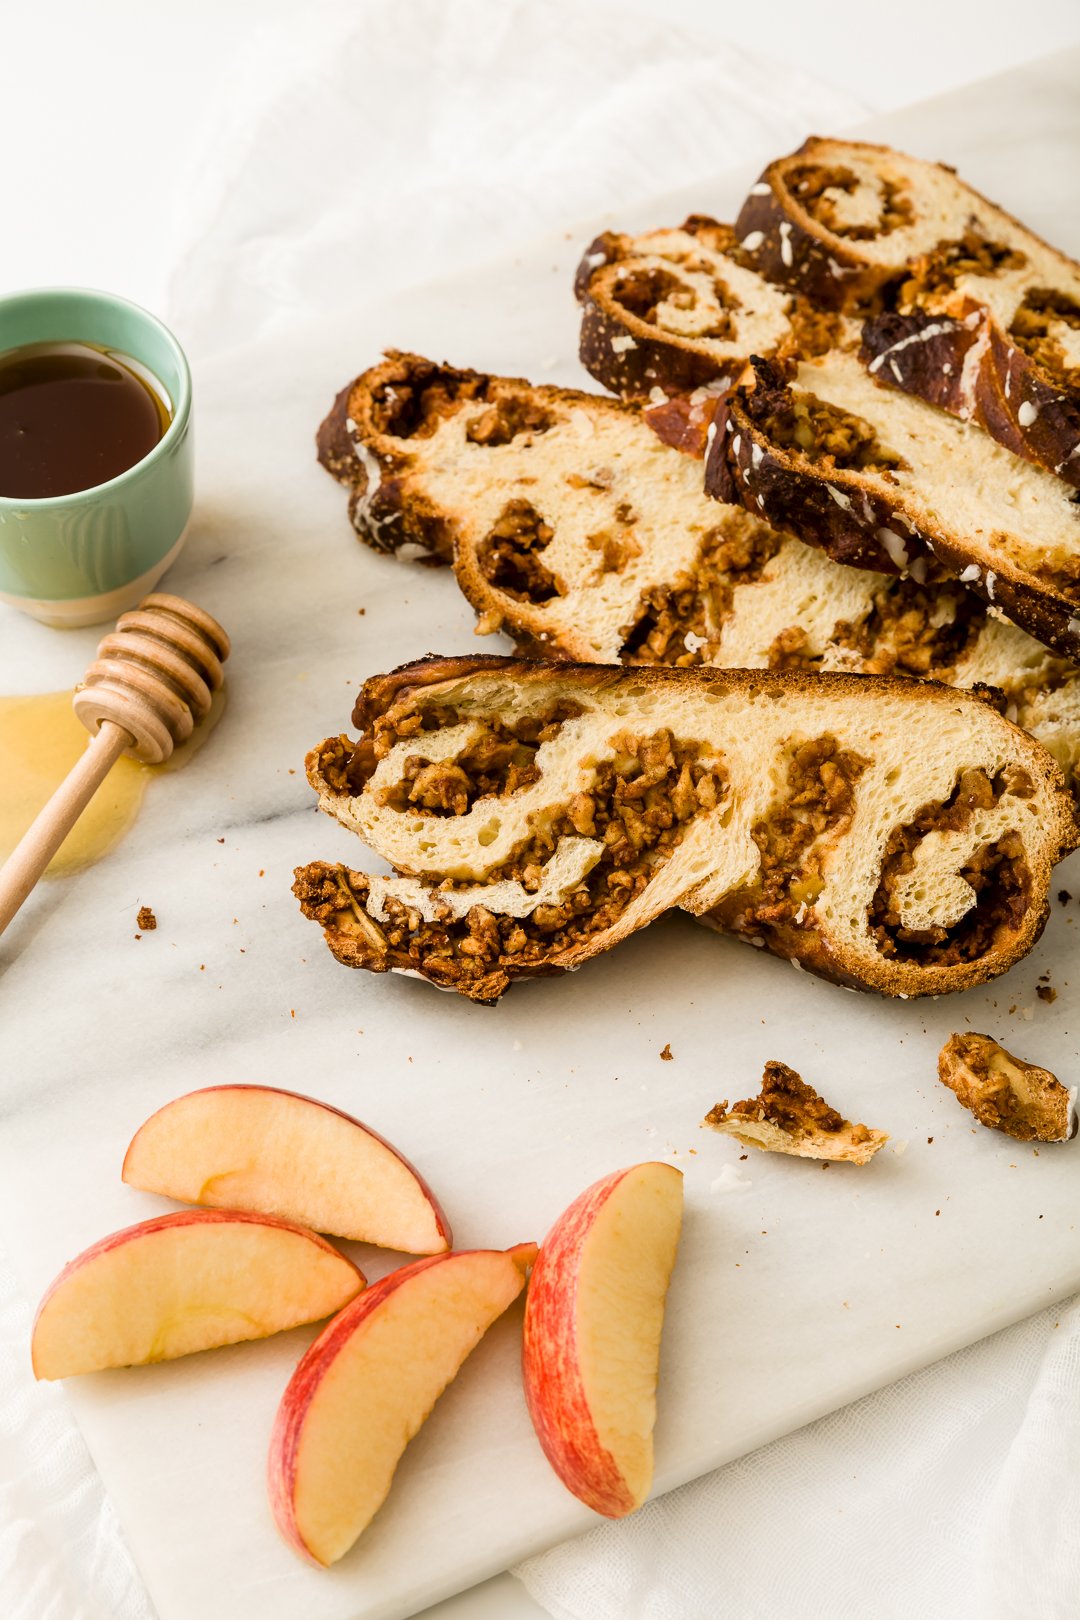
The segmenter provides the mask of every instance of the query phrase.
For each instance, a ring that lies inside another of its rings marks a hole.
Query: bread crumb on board
[[[729,1109],[726,1100],[710,1110],[703,1123],[738,1140],[741,1144],[768,1151],[815,1159],[865,1164],[888,1140],[888,1134],[847,1120],[786,1064],[772,1060],[765,1065],[761,1090],[758,1097],[737,1102]]]
[[[1022,1141],[1062,1142],[1076,1134],[1076,1088],[1067,1089],[1052,1073],[1015,1056],[989,1036],[978,1032],[953,1033],[938,1055],[939,1078],[982,1125]]]
[[[660,1053],[661,1060],[666,1061],[673,1061],[673,1055],[670,1044],[668,1042],[662,1049]]]
[[[137,913],[137,925],[141,931],[151,931],[157,928],[157,920],[154,911],[148,906],[143,905]]]

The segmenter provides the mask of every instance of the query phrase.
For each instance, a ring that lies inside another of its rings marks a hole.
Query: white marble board
[[[1080,1145],[1035,1151],[977,1129],[935,1079],[935,1053],[952,1028],[987,1028],[1072,1080],[1078,1063],[1071,977],[1080,976],[1080,901],[1058,906],[1034,955],[998,985],[938,1003],[889,1003],[840,991],[676,916],[570,978],[521,986],[490,1010],[400,979],[351,973],[335,964],[288,892],[292,866],[316,857],[364,862],[352,839],[315,811],[301,768],[306,748],[347,723],[358,679],[422,652],[472,649],[472,618],[447,574],[379,559],[351,539],[343,494],[313,462],[311,435],[337,387],[389,343],[544,380],[580,381],[569,276],[582,241],[607,221],[569,222],[566,236],[534,242],[514,259],[377,307],[321,312],[302,330],[196,368],[199,500],[194,536],[168,582],[216,612],[234,635],[230,706],[213,739],[186,770],[152,786],[139,822],[117,852],[77,879],[42,887],[0,946],[0,1233],[32,1300],[66,1259],[101,1234],[165,1207],[119,1183],[121,1153],[138,1122],[170,1096],[218,1080],[265,1081],[309,1091],[368,1119],[418,1161],[442,1195],[461,1244],[501,1244],[542,1234],[564,1203],[604,1171],[646,1157],[671,1157],[687,1172],[688,1214],[664,1346],[657,1489],[667,1489],[1080,1287],[1076,1191]],[[303,1567],[275,1537],[262,1480],[275,1402],[313,1329],[160,1366],[73,1380],[70,1399],[163,1620],[392,1620],[587,1527],[592,1519],[552,1477],[531,1434],[516,1372],[519,1317],[512,1312],[476,1353],[406,1457],[388,1505],[355,1551],[327,1574]],[[1080,53],[1074,52],[869,125],[864,133],[958,164],[966,176],[1066,247],[1080,250]],[[793,1063],[849,1114],[891,1131],[896,1144],[864,1171],[755,1157],[697,1127],[711,1103],[751,1092],[771,1056]],[[96,632],[58,633],[0,612],[0,688],[31,691],[72,684],[89,660]],[[736,171],[710,189],[650,201],[631,223],[675,222],[691,206],[728,215],[754,175]],[[138,905],[156,909],[158,931],[135,941]],[[1049,969],[1059,995],[1053,1006],[1035,998],[1036,979]],[[377,1276],[389,1259],[367,1250],[362,1263]],[[1060,876],[1080,897],[1080,864]]]

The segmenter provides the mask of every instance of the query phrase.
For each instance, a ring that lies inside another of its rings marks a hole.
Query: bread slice
[[[388,878],[320,862],[298,869],[293,890],[339,960],[349,966],[410,972],[479,1001],[495,1000],[516,979],[575,968],[671,908],[679,908],[836,982],[897,996],[939,994],[977,984],[1004,971],[1030,948],[1044,926],[1052,867],[1080,838],[1064,779],[1049,753],[977,696],[928,683],[874,677],[547,664],[484,658],[430,658],[367,681],[353,711],[360,738],[332,737],[311,752],[306,765],[321,806],[395,869]]]
[[[814,138],[795,153],[770,164],[740,211],[736,227],[741,249],[771,278],[826,307],[872,315],[864,331],[865,354],[882,379],[981,426],[1011,450],[1080,487],[1080,264],[1049,245],[946,168],[872,144]]]
[[[734,380],[752,353],[770,356],[779,353],[813,354],[858,338],[858,325],[766,280],[740,248],[733,229],[706,216],[690,216],[679,229],[659,229],[636,236],[605,231],[591,243],[577,270],[574,289],[583,309],[579,351],[583,366],[606,388],[626,399],[687,393],[706,386],[719,393]]]
[[[702,1123],[722,1134],[730,1135],[742,1145],[766,1151],[819,1160],[865,1164],[889,1141],[888,1133],[847,1120],[786,1064],[772,1059],[765,1064],[762,1084],[757,1097],[736,1102],[729,1108],[726,1101],[713,1106]]]
[[[351,441],[374,461],[381,491],[394,482],[398,529],[415,534],[427,527],[453,548],[455,574],[486,632],[504,629],[525,654],[591,662],[844,671],[927,676],[955,685],[991,684],[1006,692],[1010,717],[1044,741],[1070,775],[1080,763],[1080,673],[1008,623],[992,618],[965,586],[929,580],[924,559],[915,561],[913,579],[845,567],[733,506],[720,506],[703,492],[701,464],[659,440],[658,433],[701,443],[717,400],[688,398],[657,408],[628,407],[606,397],[531,386],[515,380],[454,372],[472,378],[473,392],[443,390],[444,412],[424,437]],[[360,420],[370,420],[380,386],[433,391],[447,371],[417,357],[397,356],[390,364],[397,382],[385,385],[387,365],[365,374],[350,390]],[[515,440],[477,445],[468,428],[493,410],[492,399],[505,401],[534,423],[549,411],[555,425],[541,435],[528,428]]]
[[[782,372],[767,361],[753,362],[753,385],[735,388],[721,407],[706,464],[706,490],[724,501],[740,500],[765,520],[825,549],[837,561],[899,573],[925,553],[1036,639],[1073,659],[1080,651],[1080,506],[1064,482],[1012,455],[978,428],[876,382],[855,356],[837,351]]]

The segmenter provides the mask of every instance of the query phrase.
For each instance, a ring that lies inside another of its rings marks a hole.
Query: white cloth
[[[838,92],[616,6],[569,0],[372,0],[297,12],[286,26],[257,32],[192,167],[186,236],[167,312],[199,360],[258,335],[273,337],[309,315],[489,258],[526,238],[709,176],[736,161],[748,168],[816,128],[838,129],[864,111]],[[654,1504],[638,1517],[530,1561],[519,1573],[531,1592],[563,1620],[718,1620],[948,1616],[953,1620],[1056,1620],[1076,1613],[1080,1549],[1075,1481],[1080,1477],[1080,1311],[1038,1317]],[[33,1385],[26,1362],[29,1313],[0,1264],[0,1612],[6,1620],[152,1620],[152,1608],[60,1390]]]

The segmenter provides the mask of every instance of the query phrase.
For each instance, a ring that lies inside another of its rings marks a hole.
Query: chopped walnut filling
[[[630,265],[617,279],[613,295],[626,311],[648,324],[663,329],[662,305],[666,305],[673,309],[690,310],[697,306],[698,297],[696,289],[673,271],[651,266]],[[694,337],[730,340],[735,332],[732,312],[740,307],[740,302],[727,285],[713,274],[713,268],[706,260],[690,255],[677,255],[673,260],[689,271],[710,274],[719,311],[708,325],[695,330]]]
[[[855,625],[842,621],[835,626],[834,639],[859,654],[860,672],[870,674],[897,674],[922,677],[953,667],[981,631],[985,620],[981,605],[971,592],[945,584],[924,587],[911,580],[890,579],[874,592],[872,613]]]
[[[1013,831],[974,852],[958,874],[975,891],[976,902],[956,925],[914,929],[902,926],[896,899],[898,880],[913,870],[916,849],[928,832],[963,832],[978,811],[991,808],[1005,792],[1027,798],[1034,788],[1023,769],[1013,766],[991,779],[982,769],[964,770],[947,802],[925,805],[911,822],[894,830],[887,844],[879,884],[869,909],[870,932],[884,956],[931,965],[952,965],[976,960],[991,948],[1001,927],[1019,927],[1030,904],[1031,880],[1021,837]]]
[[[479,799],[488,796],[508,796],[538,781],[541,773],[534,760],[538,747],[556,737],[564,721],[581,712],[576,703],[564,702],[541,714],[523,717],[510,725],[490,717],[476,720],[480,732],[455,757],[433,761],[421,751],[406,756],[399,781],[380,792],[379,802],[399,810],[438,815],[461,816]],[[415,736],[421,740],[428,727],[414,723],[433,711],[423,711],[395,724],[379,723],[373,737],[354,744],[346,737],[330,738],[319,755],[319,773],[337,792],[360,792],[379,762],[397,742]],[[455,724],[459,717],[452,711],[438,710],[439,725]]]
[[[1032,288],[1028,291],[1014,318],[1009,330],[1012,338],[1051,378],[1057,386],[1080,390],[1080,366],[1070,363],[1055,326],[1080,331],[1080,305],[1061,292],[1051,289]]]
[[[295,890],[306,915],[351,938],[352,948],[372,967],[411,969],[480,1000],[495,999],[511,978],[542,968],[595,933],[608,930],[643,891],[681,841],[688,824],[702,812],[717,808],[727,791],[723,766],[697,742],[677,740],[666,730],[644,737],[621,733],[612,739],[614,757],[598,764],[592,782],[567,803],[532,815],[532,838],[485,881],[515,880],[532,894],[541,889],[545,866],[564,837],[577,836],[599,840],[599,856],[589,873],[556,902],[542,903],[522,918],[498,915],[478,904],[456,919],[447,904],[442,921],[424,921],[414,907],[392,897],[385,901],[385,920],[377,921],[367,913],[368,879],[339,868],[309,868],[299,874]],[[457,887],[448,880],[432,890],[435,899]]]
[[[462,401],[486,399],[491,379],[481,376],[467,376],[431,362],[420,361],[411,364],[408,381],[394,379],[383,382],[372,396],[372,421],[378,432],[400,438],[431,437],[445,418],[455,413]]]
[[[803,455],[813,464],[853,470],[873,469],[888,474],[906,465],[899,455],[881,443],[873,426],[863,418],[834,406],[810,392],[779,389],[770,392],[769,407],[765,413],[754,412],[755,418],[772,441]]]
[[[1051,1142],[1066,1140],[1076,1133],[1074,1097],[1051,1072],[1015,1057],[990,1036],[975,1032],[958,1032],[951,1035],[938,1056],[939,1080],[954,1092],[961,1104],[985,1127],[1003,1132],[1019,1140]]]
[[[845,331],[843,318],[835,312],[820,308],[801,295],[794,295],[787,315],[792,329],[790,344],[782,344],[779,351],[781,355],[789,351],[802,358],[813,358],[843,344]]]
[[[938,243],[931,251],[916,258],[907,271],[897,291],[897,306],[903,314],[936,297],[951,292],[960,278],[967,276],[985,277],[1021,267],[1027,262],[1023,252],[987,238],[971,226],[960,239]]]
[[[797,928],[822,891],[825,857],[850,825],[855,809],[855,785],[869,761],[852,751],[842,749],[836,738],[828,734],[794,745],[789,757],[785,795],[751,831],[760,855],[760,868],[755,883],[726,897],[713,915],[722,928],[754,938],[770,930]]]
[[[466,441],[485,447],[503,446],[522,434],[536,435],[544,433],[554,426],[556,419],[553,413],[527,394],[500,398],[471,419],[466,429]]]
[[[886,1133],[848,1121],[786,1064],[770,1060],[765,1066],[761,1089],[757,1097],[737,1102],[729,1108],[726,1101],[718,1104],[708,1113],[703,1123],[754,1148],[816,1159],[865,1163],[889,1140]]]
[[[508,501],[494,525],[477,547],[477,561],[483,576],[496,588],[520,600],[544,602],[564,593],[564,585],[542,564],[541,554],[553,537],[553,530],[529,501],[520,497]]]
[[[738,514],[705,534],[693,569],[668,585],[653,585],[642,594],[633,626],[627,631],[619,656],[622,663],[636,665],[664,664],[679,667],[693,667],[708,662],[716,648],[723,625],[730,613],[736,587],[757,580],[782,543],[781,535],[746,515]]]
[[[878,178],[881,199],[879,216],[874,223],[845,223],[838,208],[839,194],[852,195],[860,185],[859,177],[847,167],[807,163],[791,167],[786,176],[788,188],[810,215],[832,233],[853,240],[871,240],[911,224],[914,217],[912,201],[900,184],[883,177]]]

